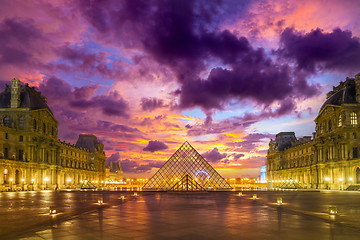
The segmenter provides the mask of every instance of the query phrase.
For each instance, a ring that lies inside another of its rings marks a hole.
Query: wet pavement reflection
[[[135,196],[129,192],[34,192],[0,193],[0,203],[1,239],[360,239],[360,222],[358,218],[360,211],[360,192],[321,191],[323,192],[256,192],[258,198],[254,200],[252,192],[244,192],[240,198],[235,192],[205,193],[162,193],[142,192]],[[337,205],[339,216],[329,216],[328,211],[329,205]],[[48,210],[49,205],[56,205],[60,213],[49,217]],[[276,205],[277,197],[282,197],[284,205]],[[99,197],[103,197],[104,205],[96,204]],[[125,200],[121,200],[121,195],[125,196]]]

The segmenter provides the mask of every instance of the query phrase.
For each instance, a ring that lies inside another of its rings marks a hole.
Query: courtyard
[[[40,192],[6,192],[0,193],[0,239],[7,239],[359,239],[360,233],[360,222],[358,218],[360,211],[359,192],[332,191],[310,192],[242,192],[242,196],[235,192],[176,193],[156,192],[140,192],[136,194],[129,192],[61,192],[44,191]],[[337,206],[338,216],[329,215],[329,206]],[[56,206],[57,214],[49,215],[49,206]],[[282,205],[275,204],[280,196],[283,201]],[[103,200],[104,204],[97,204],[98,200]]]

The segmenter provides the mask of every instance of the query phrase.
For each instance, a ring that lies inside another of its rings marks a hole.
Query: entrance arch
[[[356,170],[356,183],[359,184],[360,184],[360,170],[359,166]]]

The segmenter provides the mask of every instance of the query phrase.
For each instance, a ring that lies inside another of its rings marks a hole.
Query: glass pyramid
[[[186,141],[169,159],[150,179],[143,187],[143,191],[227,191],[233,189],[210,164]]]

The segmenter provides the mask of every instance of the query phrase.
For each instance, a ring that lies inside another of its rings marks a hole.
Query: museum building
[[[315,119],[316,129],[312,136],[307,136],[297,139],[294,132],[281,132],[277,134],[275,140],[270,140],[267,156],[267,180],[269,188],[286,188],[290,186],[298,188],[337,189],[343,189],[360,187],[360,124],[359,120],[360,108],[360,74],[356,74],[355,78],[347,78],[327,94],[327,98],[320,110],[318,115]]]
[[[103,148],[103,144],[97,140],[96,136],[87,134],[81,134],[78,139],[75,145],[63,142],[58,139],[58,123],[48,105],[45,97],[33,87],[29,87],[28,84],[22,85],[19,80],[14,78],[11,85],[6,85],[4,90],[0,95],[0,187],[0,191],[30,190],[45,189],[77,188],[84,185],[99,186],[103,184],[105,180],[105,162],[106,158]]]

